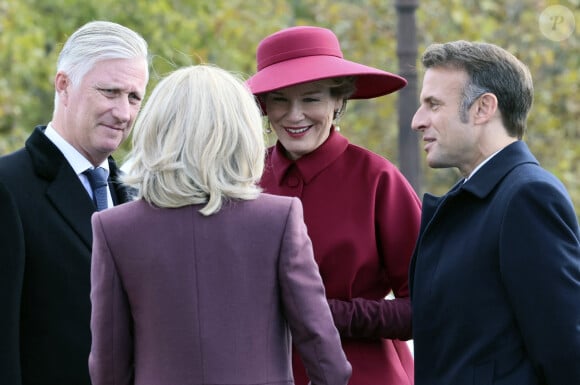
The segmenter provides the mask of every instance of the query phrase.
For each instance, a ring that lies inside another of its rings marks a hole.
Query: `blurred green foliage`
[[[118,22],[139,31],[149,43],[152,56],[152,74],[149,90],[155,86],[161,76],[180,66],[205,62],[213,63],[249,77],[255,70],[255,47],[264,36],[287,26],[311,24],[330,28],[337,34],[346,58],[393,72],[398,72],[396,49],[397,16],[394,1],[374,0],[162,0],[155,1],[82,0],[0,0],[0,156],[21,147],[35,125],[48,123],[52,115],[54,93],[52,84],[58,52],[69,34],[85,22],[102,19]],[[561,1],[509,0],[502,2],[491,0],[422,0],[416,14],[420,54],[429,43],[462,39],[492,42],[508,49],[529,66],[534,77],[536,94],[525,139],[544,167],[561,179],[570,191],[578,214],[580,210],[580,89],[580,42],[577,35],[580,24],[580,0]],[[342,132],[353,142],[368,148],[398,163],[396,95],[371,100],[352,101],[340,123]],[[553,41],[542,34],[539,25],[541,11],[554,4],[565,6],[575,15],[576,31],[564,41]],[[454,170],[431,170],[423,164],[424,190],[440,194],[448,190],[458,176]],[[114,155],[122,161],[130,144],[128,140]]]

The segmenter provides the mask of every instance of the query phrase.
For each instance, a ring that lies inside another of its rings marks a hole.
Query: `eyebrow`
[[[124,93],[129,95],[133,94],[138,96],[139,98],[143,98],[143,94],[141,91],[128,89],[121,86],[115,85],[108,85],[101,83],[95,83],[94,87],[99,90],[111,90],[120,93]]]
[[[422,98],[422,102],[427,103],[436,102],[441,103],[441,100],[434,96],[429,96]]]

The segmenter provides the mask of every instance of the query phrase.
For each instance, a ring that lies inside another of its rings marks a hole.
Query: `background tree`
[[[281,28],[293,25],[312,24],[330,28],[337,34],[346,58],[397,73],[396,36],[397,26],[395,1],[373,0],[190,0],[127,1],[105,0],[0,0],[0,155],[21,147],[35,125],[48,123],[52,114],[54,91],[52,83],[57,55],[67,36],[87,21],[101,19],[119,22],[139,31],[148,40],[153,56],[150,90],[161,76],[182,65],[209,62],[248,76],[255,72],[255,47],[263,37]],[[430,43],[461,39],[493,42],[508,49],[530,66],[535,82],[535,100],[526,140],[542,164],[566,184],[580,214],[580,131],[577,123],[580,119],[580,43],[577,30],[564,41],[550,40],[540,32],[539,23],[540,13],[554,2],[538,0],[508,0],[501,2],[490,0],[421,0],[417,13],[419,53]],[[370,100],[351,101],[340,123],[341,130],[353,142],[366,147],[398,163],[397,94]],[[444,193],[459,176],[455,170],[433,170],[423,166],[424,191]],[[558,2],[574,13],[577,29],[580,22],[580,0]],[[117,151],[116,157],[121,160],[129,147],[127,143]]]

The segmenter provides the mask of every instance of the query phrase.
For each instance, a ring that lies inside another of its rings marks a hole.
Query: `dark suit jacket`
[[[87,362],[90,349],[90,258],[92,238],[90,218],[95,209],[91,199],[71,167],[62,154],[43,133],[44,127],[35,128],[23,149],[0,158],[0,238],[2,242],[0,264],[0,308],[2,312],[0,319],[0,385],[38,384],[81,385],[90,383]],[[116,183],[110,183],[113,200],[118,203],[128,200],[125,189]],[[118,176],[118,169],[110,158],[110,172],[112,181]]]
[[[413,327],[415,354],[416,385],[465,385],[478,384],[527,385],[548,384],[553,385],[580,384],[580,237],[577,219],[570,199],[563,185],[553,176],[541,168],[524,143],[519,141],[503,149],[464,184],[459,184],[442,198],[425,195],[421,231],[410,269],[410,282],[413,313]]]
[[[219,384],[292,385],[291,352],[292,340],[299,351],[314,385],[346,385],[351,373],[351,368],[342,349],[338,333],[334,325],[302,214],[302,207],[299,199],[262,194],[257,200],[229,202],[216,214],[206,217],[199,213],[200,205],[169,209],[155,208],[141,200],[93,214],[94,239],[91,278],[92,320],[93,344],[89,362],[93,385],[188,385]]]

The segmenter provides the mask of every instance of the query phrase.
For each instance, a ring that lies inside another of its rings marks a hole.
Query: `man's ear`
[[[477,124],[481,124],[489,122],[495,115],[498,110],[498,103],[497,98],[494,94],[490,93],[485,93],[477,99],[474,105],[474,122]]]
[[[69,77],[65,73],[61,72],[57,72],[54,83],[55,89],[59,96],[59,100],[66,105],[68,104],[68,93],[71,85]]]

